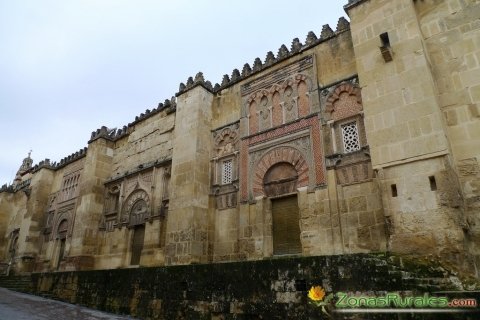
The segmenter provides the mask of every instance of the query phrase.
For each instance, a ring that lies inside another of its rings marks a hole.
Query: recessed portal
[[[272,201],[272,213],[273,235],[273,255],[297,254],[302,252],[302,248],[300,238],[299,215],[297,196],[295,195],[282,198],[274,199]]]
[[[132,246],[131,265],[139,265],[144,243],[145,225],[138,225],[134,227],[132,243]]]

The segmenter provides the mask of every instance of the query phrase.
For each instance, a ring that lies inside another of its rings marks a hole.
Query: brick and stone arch
[[[351,117],[352,117],[362,112],[363,108],[360,88],[357,87],[349,83],[342,83],[336,87],[327,99],[326,104],[326,110],[331,116],[331,120],[337,121]]]
[[[330,119],[331,135],[332,144],[330,147],[331,154],[341,153],[345,154],[361,150],[364,146],[368,145],[366,138],[365,130],[363,120],[363,109],[361,95],[361,90],[354,84],[345,82],[338,85],[329,95],[326,101],[326,111]]]
[[[252,187],[254,196],[259,196],[266,195],[264,187],[265,177],[266,173],[275,165],[283,163],[284,164],[290,164],[295,169],[298,178],[297,182],[297,187],[301,187],[308,186],[309,179],[308,176],[308,164],[301,152],[293,147],[280,146],[269,151],[260,159],[255,167],[255,169]]]
[[[267,171],[264,177],[263,182],[265,194],[269,197],[271,197],[288,194],[295,193],[297,189],[298,179],[298,174],[296,170],[292,164],[285,162],[280,162],[270,167]]]

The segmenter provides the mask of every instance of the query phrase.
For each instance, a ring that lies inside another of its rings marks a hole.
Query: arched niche
[[[270,167],[265,174],[263,181],[264,190],[266,196],[271,197],[280,196],[278,195],[288,194],[296,192],[297,187],[298,183],[298,175],[297,171],[293,165],[289,163],[285,162],[279,162]]]

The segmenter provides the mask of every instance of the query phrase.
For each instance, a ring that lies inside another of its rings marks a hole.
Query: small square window
[[[233,162],[230,158],[230,160],[226,160],[222,162],[222,184],[228,184],[232,183],[233,177]]]
[[[340,126],[341,127],[342,137],[344,148],[344,152],[347,153],[353,152],[359,150],[360,150],[360,144],[358,131],[357,124],[356,122],[351,122]]]

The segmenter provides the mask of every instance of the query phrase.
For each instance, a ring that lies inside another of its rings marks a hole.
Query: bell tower
[[[22,164],[18,170],[14,179],[13,184],[14,187],[20,183],[22,179],[22,175],[26,172],[31,168],[32,168],[33,161],[31,157],[32,150],[30,150],[27,157],[23,159]]]

